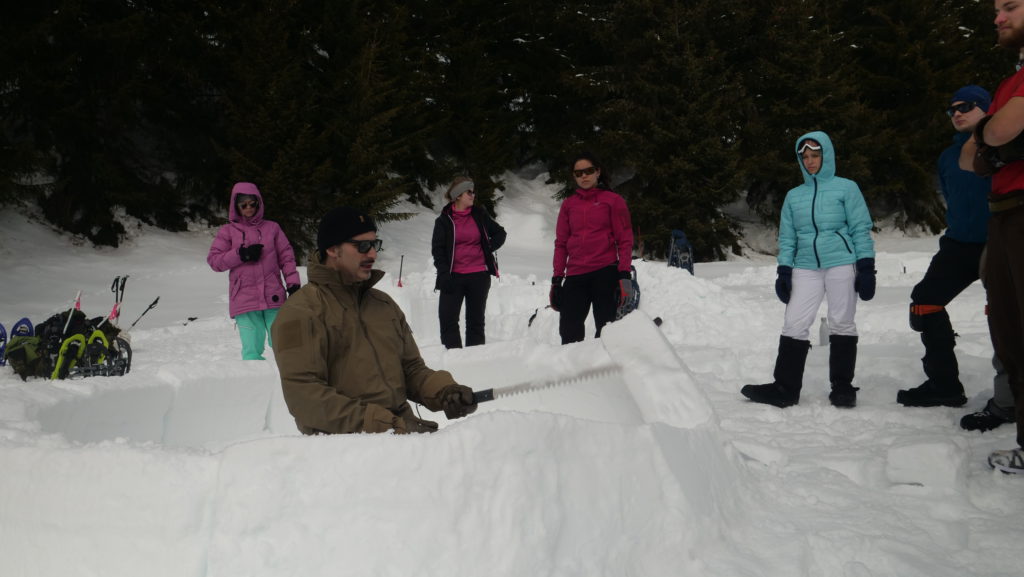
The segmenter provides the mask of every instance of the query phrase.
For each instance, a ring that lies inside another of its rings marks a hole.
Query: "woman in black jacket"
[[[439,313],[441,340],[446,348],[462,348],[459,321],[463,299],[466,303],[466,346],[485,344],[485,309],[492,276],[500,276],[494,252],[502,246],[506,238],[506,231],[493,220],[483,208],[474,205],[475,198],[474,183],[469,177],[461,176],[455,179],[445,193],[445,198],[448,202],[436,220],[432,238],[432,252],[437,275],[435,290],[440,290]]]

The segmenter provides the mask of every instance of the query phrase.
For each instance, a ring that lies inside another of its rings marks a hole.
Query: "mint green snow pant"
[[[242,345],[242,360],[263,360],[264,342],[272,348],[272,341],[270,329],[278,313],[278,309],[269,309],[258,311],[252,311],[238,315],[235,319]]]

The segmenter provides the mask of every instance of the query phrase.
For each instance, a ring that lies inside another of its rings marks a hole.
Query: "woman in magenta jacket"
[[[208,255],[207,262],[215,272],[229,271],[229,314],[236,322],[241,340],[243,360],[263,360],[264,344],[270,339],[270,329],[279,309],[288,296],[300,288],[300,281],[293,250],[283,231],[276,222],[264,219],[264,204],[258,188],[253,183],[239,182],[232,188],[228,222],[219,229]]]
[[[581,341],[585,338],[585,321],[592,305],[596,329],[595,337],[600,337],[602,326],[615,319],[616,308],[631,297],[632,289],[630,275],[633,241],[630,216],[625,200],[611,190],[606,181],[600,164],[591,154],[579,154],[571,166],[576,185],[575,193],[563,201],[558,216],[554,251],[552,288],[549,295],[551,307],[560,313],[559,331],[563,344]]]

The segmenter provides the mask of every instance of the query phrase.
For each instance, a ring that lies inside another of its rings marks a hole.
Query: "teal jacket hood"
[[[816,140],[822,147],[822,167],[816,175],[809,174],[798,159],[805,182],[787,192],[780,215],[778,264],[802,269],[817,270],[855,263],[858,259],[875,257],[871,233],[873,225],[869,210],[858,185],[853,181],[836,175],[835,153],[832,141],[824,132],[816,131],[802,135],[797,139],[794,151],[807,139]]]
[[[812,184],[812,178],[816,176],[820,179],[830,179],[834,177],[836,173],[836,164],[834,147],[828,135],[821,131],[814,131],[805,134],[797,139],[794,148],[799,166],[806,184]],[[817,141],[822,147],[822,167],[816,175],[808,174],[798,151],[802,143],[808,139]]]

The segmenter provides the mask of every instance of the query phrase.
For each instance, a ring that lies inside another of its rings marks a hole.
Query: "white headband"
[[[475,186],[473,181],[463,181],[454,187],[450,192],[450,196],[453,201],[464,193],[470,190],[474,190]]]

